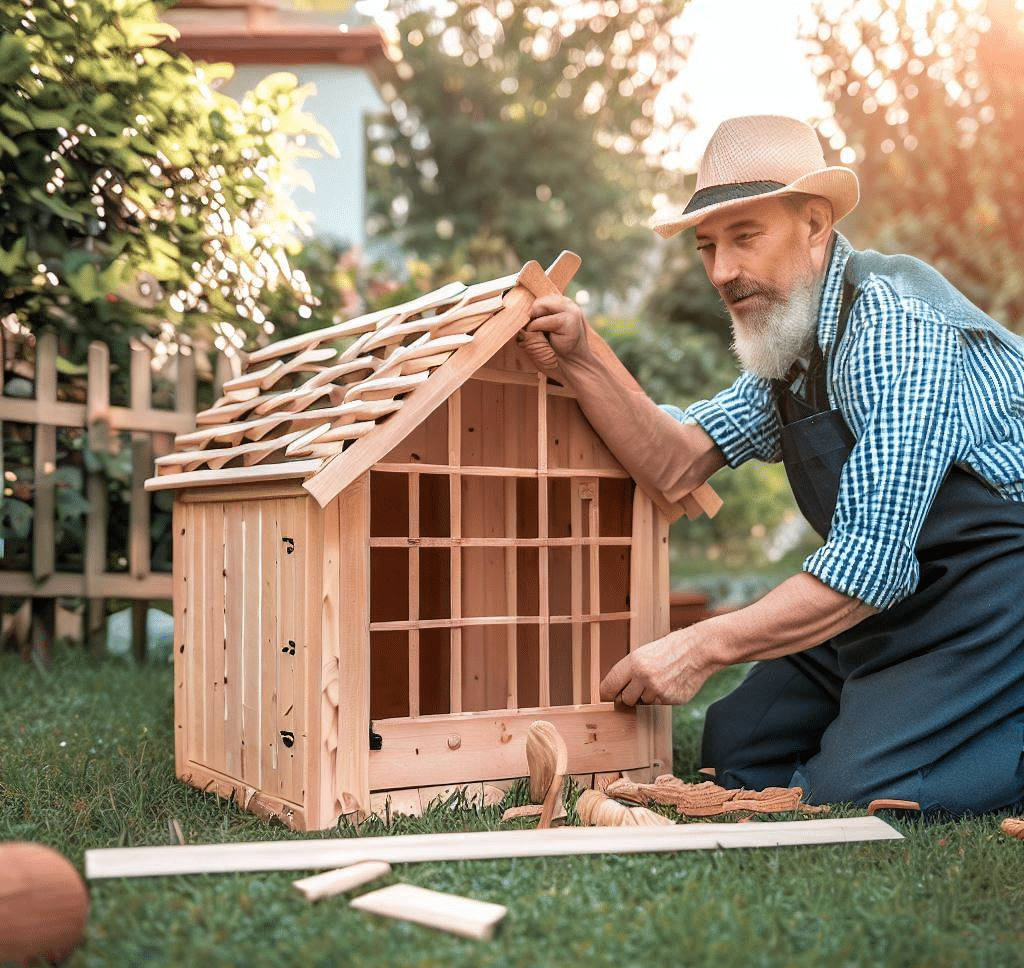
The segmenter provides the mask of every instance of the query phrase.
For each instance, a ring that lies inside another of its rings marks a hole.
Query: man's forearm
[[[629,653],[608,672],[601,684],[601,697],[606,700],[618,698],[631,705],[637,702],[679,704],[689,702],[712,674],[730,665],[755,660],[770,659],[811,648],[848,629],[877,611],[872,606],[835,591],[807,572],[792,577],[750,606],[679,629]]]
[[[698,426],[681,424],[656,406],[603,340],[588,326],[587,339],[588,351],[559,361],[562,374],[576,395],[584,414],[614,455],[636,480],[652,487],[673,503],[704,483],[716,471],[725,465],[725,459],[713,440]]]
[[[715,643],[722,666],[750,661],[774,658],[811,648],[854,626],[877,611],[873,606],[834,590],[809,573],[801,572],[785,581],[759,600],[741,609],[710,619],[701,625]]]

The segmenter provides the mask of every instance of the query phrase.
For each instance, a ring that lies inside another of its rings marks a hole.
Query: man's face
[[[813,261],[806,219],[777,198],[754,200],[705,218],[696,228],[697,247],[709,278],[721,296],[732,318],[735,351],[746,369],[766,378],[782,378],[795,360],[809,349],[815,333],[819,280]]]

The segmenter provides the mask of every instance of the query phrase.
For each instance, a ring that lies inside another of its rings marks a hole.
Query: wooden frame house
[[[440,789],[507,783],[526,773],[525,732],[540,717],[554,723],[568,742],[570,772],[586,780],[630,770],[645,779],[671,768],[670,709],[661,707],[621,708],[599,700],[600,678],[628,650],[668,632],[667,517],[674,509],[638,488],[587,423],[569,389],[536,368],[516,339],[537,295],[565,289],[580,260],[564,252],[546,274],[536,262],[491,283],[449,286],[412,302],[274,344],[249,354],[245,373],[225,384],[223,396],[159,463],[148,489],[174,488],[175,766],[179,777],[302,830],[331,827],[344,812],[415,811]]]

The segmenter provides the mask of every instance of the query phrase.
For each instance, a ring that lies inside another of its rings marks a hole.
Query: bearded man
[[[604,700],[679,704],[688,702],[712,673],[735,663],[755,662],[742,684],[707,711],[701,762],[725,787],[801,786],[808,803],[909,799],[926,810],[958,815],[1005,808],[1024,799],[1024,359],[1024,341],[978,310],[935,271],[914,258],[855,251],[833,227],[859,200],[857,177],[847,168],[827,167],[814,129],[792,119],[760,115],[726,121],[713,135],[698,171],[697,190],[685,208],[658,213],[651,226],[665,238],[692,226],[705,271],[729,310],[742,374],[730,388],[683,411],[656,406],[609,353],[593,351],[598,339],[574,301],[555,295],[536,300],[527,329],[546,335],[590,422],[637,479],[677,501],[722,468],[750,460],[783,461],[799,507],[825,543],[803,563],[803,570],[751,605],[669,634],[632,652],[611,669],[600,687]]]

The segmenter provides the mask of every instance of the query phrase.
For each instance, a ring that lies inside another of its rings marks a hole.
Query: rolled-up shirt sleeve
[[[843,413],[858,439],[842,472],[836,508],[826,544],[806,559],[803,568],[832,588],[883,610],[910,595],[919,582],[919,565],[914,551],[924,522],[947,471],[962,456],[963,428],[958,400],[962,363],[959,334],[923,306],[903,306],[887,286],[879,284],[868,287],[858,301],[858,322],[840,348],[833,365],[833,402]]]
[[[679,421],[699,424],[720,449],[731,467],[737,467],[751,458],[773,463],[781,459],[781,428],[769,381],[745,371],[733,384],[709,400],[699,401],[682,410],[676,407],[662,407]]]

